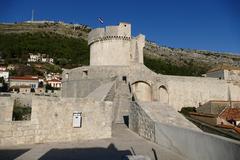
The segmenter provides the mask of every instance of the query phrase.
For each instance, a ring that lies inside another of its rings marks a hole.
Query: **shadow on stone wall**
[[[6,149],[0,149],[0,159],[3,160],[12,160],[20,156],[26,152],[30,150],[31,149],[20,149],[16,150]]]
[[[52,149],[50,150],[39,159],[40,160],[66,160],[66,159],[70,160],[75,160],[79,159],[84,160],[98,160],[102,159],[107,160],[119,160],[126,159],[127,154],[128,155],[132,155],[130,151],[131,150],[118,150],[115,146],[114,144],[110,144],[107,148],[77,148],[59,149]]]

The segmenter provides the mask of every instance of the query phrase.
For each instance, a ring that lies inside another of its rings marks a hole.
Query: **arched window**
[[[137,100],[142,101],[152,101],[152,93],[151,86],[146,82],[142,81],[138,81],[132,84],[132,90],[133,94],[135,94]]]
[[[159,101],[163,103],[168,104],[169,102],[169,97],[168,92],[166,87],[162,85],[162,86],[159,87],[159,92],[158,90],[159,94]]]

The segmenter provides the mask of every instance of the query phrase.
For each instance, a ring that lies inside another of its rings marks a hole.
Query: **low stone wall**
[[[193,118],[201,121],[212,125],[216,125],[219,123],[217,122],[221,120],[218,120],[218,117],[216,116],[210,116],[196,115],[192,114],[189,116]]]
[[[155,142],[155,124],[153,120],[143,111],[141,107],[139,107],[137,103],[132,103],[130,111],[129,124],[129,128],[140,135],[141,136],[151,141]]]
[[[240,143],[237,141],[222,137],[210,134],[189,129],[170,125],[158,122],[155,117],[151,117],[145,111],[142,107],[134,103],[131,107],[130,116],[129,127],[141,136],[149,140],[166,147],[173,151],[173,152],[178,153],[184,156],[188,159],[195,160],[227,160],[225,159],[232,160],[236,160],[239,158],[240,148]],[[150,114],[152,116],[155,114]]]
[[[0,146],[37,143],[54,142],[81,140],[95,139],[102,138],[107,138],[111,137],[112,113],[112,102],[105,101],[95,101],[87,99],[79,99],[67,98],[63,99],[51,97],[33,97],[32,102],[32,112],[30,121],[0,121]],[[75,111],[82,112],[82,128],[73,128],[72,124],[73,118],[73,114]]]
[[[188,129],[184,129],[179,127],[171,126],[159,123],[155,123],[155,128],[156,143],[160,144],[167,147],[172,150],[181,154],[185,156],[189,159],[194,160],[235,160],[239,159],[240,147],[240,143],[237,141],[222,137],[206,133],[199,132]]]

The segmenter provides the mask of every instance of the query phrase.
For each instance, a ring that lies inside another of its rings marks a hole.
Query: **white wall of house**
[[[30,87],[35,89],[38,88],[38,82],[39,84],[38,80],[22,80],[10,79],[10,87],[15,86],[32,86]]]
[[[7,71],[0,71],[0,77],[3,77],[6,83],[7,81],[8,83],[9,76],[9,72]]]
[[[51,87],[57,88],[61,88],[62,84],[61,85],[61,81],[50,81],[47,83],[51,85]]]
[[[215,71],[206,73],[206,76],[209,77],[221,79],[225,79],[226,77],[225,78],[225,74],[224,70],[217,70],[219,71]]]

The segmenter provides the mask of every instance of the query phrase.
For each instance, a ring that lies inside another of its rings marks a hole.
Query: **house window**
[[[36,84],[32,84],[31,87],[32,88],[36,88]]]

